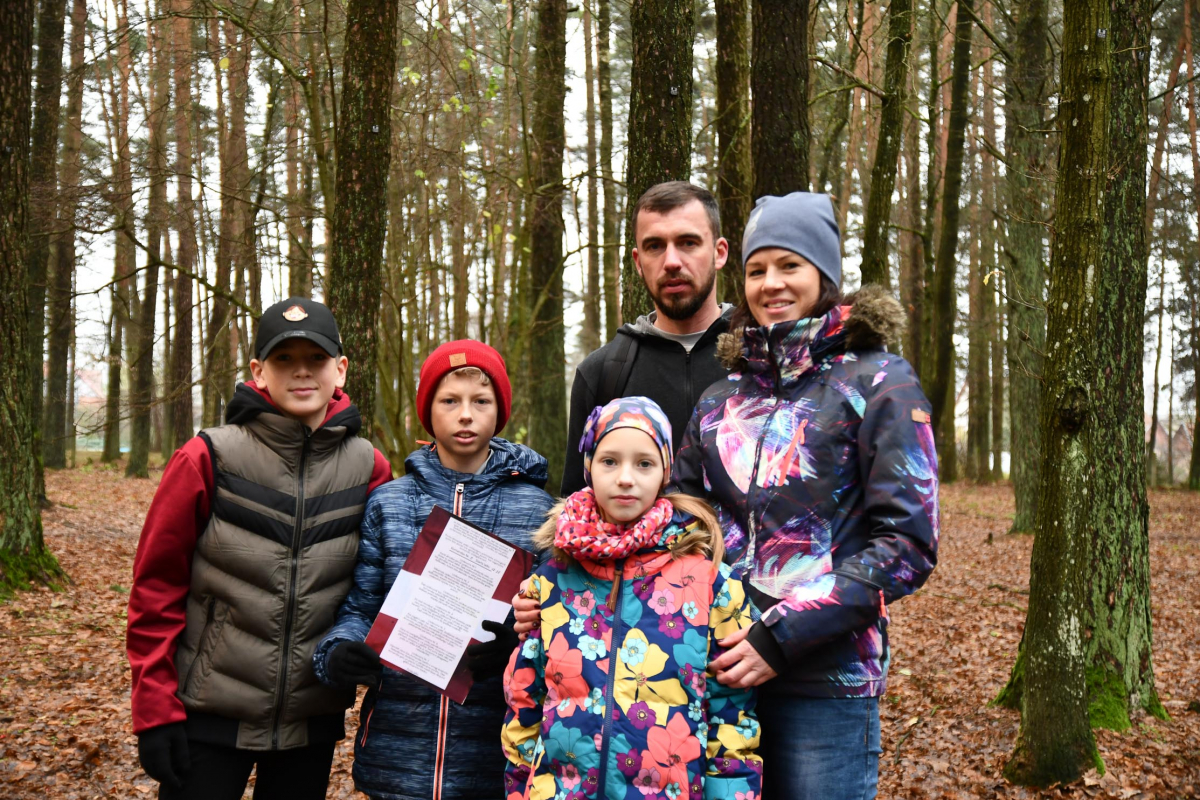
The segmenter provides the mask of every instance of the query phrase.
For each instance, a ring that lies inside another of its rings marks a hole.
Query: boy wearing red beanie
[[[547,479],[547,460],[529,448],[498,437],[511,412],[511,388],[503,358],[493,348],[473,340],[459,340],[439,346],[422,364],[416,399],[417,414],[436,442],[413,452],[406,460],[406,476],[377,490],[368,501],[364,514],[353,588],[338,612],[337,622],[315,650],[313,661],[315,674],[327,685],[345,687],[363,683],[372,687],[362,705],[353,772],[356,788],[373,798],[429,797],[498,800],[504,798],[504,754],[494,743],[506,712],[501,675],[517,642],[510,617],[506,624],[483,623],[496,639],[468,648],[468,662],[476,681],[463,705],[454,704],[409,676],[381,666],[378,656],[363,640],[435,503],[516,546],[533,550],[532,536],[554,503],[543,487]]]

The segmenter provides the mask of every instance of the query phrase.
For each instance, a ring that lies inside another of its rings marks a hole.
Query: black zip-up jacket
[[[729,372],[717,359],[718,337],[727,331],[733,307],[726,307],[719,318],[713,322],[689,353],[677,342],[655,334],[649,330],[652,324],[648,316],[640,317],[635,324],[624,324],[620,330],[637,338],[638,350],[622,396],[646,396],[661,406],[672,426],[673,446],[676,450],[699,397],[711,384],[726,377]],[[568,439],[561,493],[565,497],[584,487],[583,458],[578,446],[587,419],[594,407],[615,398],[597,396],[601,392],[603,367],[609,351],[618,345],[615,338],[587,356],[577,369],[571,393]]]

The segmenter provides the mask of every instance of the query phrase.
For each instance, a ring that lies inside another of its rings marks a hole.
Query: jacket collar
[[[405,461],[406,474],[413,474],[423,483],[442,486],[463,483],[479,488],[493,485],[508,478],[519,477],[542,489],[548,479],[548,461],[533,450],[494,436],[490,441],[491,455],[481,472],[475,474],[458,472],[445,467],[441,462],[433,445],[424,446],[410,454]]]
[[[774,324],[770,326],[747,328],[743,332],[742,355],[745,360],[745,371],[754,375],[760,381],[776,385],[781,389],[788,389],[827,359],[845,351],[846,341],[843,324],[850,311],[850,306],[836,306],[824,316]]]

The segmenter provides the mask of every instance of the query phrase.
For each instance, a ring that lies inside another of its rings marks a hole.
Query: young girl
[[[688,495],[661,495],[671,471],[671,428],[660,407],[645,397],[628,397],[593,410],[580,443],[587,486],[558,506],[534,539],[554,556],[531,577],[528,592],[541,603],[540,635],[534,633],[514,655],[504,676],[508,710],[502,735],[508,800],[611,798],[683,800],[706,798],[756,800],[761,792],[761,759],[755,754],[760,730],[754,713],[755,689],[728,688],[706,678],[706,666],[723,651],[718,641],[751,625],[750,607],[741,584],[721,562],[724,544],[713,511],[702,501]]]

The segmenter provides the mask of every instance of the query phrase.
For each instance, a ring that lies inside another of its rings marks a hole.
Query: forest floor
[[[923,590],[891,607],[892,664],[889,690],[882,706],[883,748],[880,769],[880,798],[1031,797],[1200,798],[1200,579],[1200,495],[1172,491],[1151,493],[1151,545],[1155,668],[1159,693],[1171,720],[1139,716],[1125,733],[1098,731],[1098,743],[1108,771],[1103,776],[1093,772],[1075,784],[1039,792],[1008,785],[1000,771],[1014,744],[1019,722],[1017,713],[987,706],[1005,682],[1017,650],[1025,616],[1031,538],[1006,535],[1014,506],[1010,488],[960,485],[944,488],[940,566]],[[124,653],[125,610],[139,528],[162,471],[150,481],[125,480],[120,466],[88,466],[46,474],[53,507],[45,513],[46,540],[74,582],[63,592],[25,591],[0,608],[0,796],[11,798],[136,798],[156,795],[156,785],[140,771],[130,725],[129,672]],[[353,798],[348,741],[338,751],[329,797]]]

